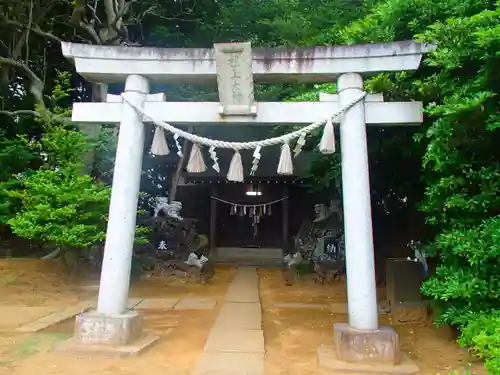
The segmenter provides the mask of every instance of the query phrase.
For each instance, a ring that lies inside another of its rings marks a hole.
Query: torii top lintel
[[[369,75],[381,72],[413,70],[418,69],[423,54],[432,50],[434,46],[411,41],[393,42],[395,43],[354,45],[294,49],[276,48],[264,49],[256,48],[252,49],[252,71],[255,82],[288,82],[292,81],[321,83],[334,81],[342,73],[357,73]],[[162,48],[111,46],[100,46],[62,42],[62,51],[64,56],[74,62],[77,72],[89,81],[104,83],[123,83],[128,75],[135,74],[144,76],[155,82],[164,83],[215,83],[217,79],[216,58],[214,49],[192,48]]]

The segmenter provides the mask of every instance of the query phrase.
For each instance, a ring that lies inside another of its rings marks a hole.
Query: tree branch
[[[101,45],[103,44],[103,42],[101,38],[95,30],[91,25],[84,22],[85,21],[80,21],[78,25],[81,28],[86,31],[93,39],[96,44]]]
[[[26,116],[38,117],[42,117],[42,113],[39,112],[34,110],[18,110],[12,111],[4,110],[0,110],[0,115],[3,115],[11,117]],[[48,111],[45,111],[49,114],[49,118],[60,122],[71,122],[71,119],[67,117],[58,115],[55,115]]]
[[[25,64],[18,61],[0,56],[0,65],[9,66],[17,69],[23,72],[25,76],[29,79],[30,83],[29,87],[29,91],[32,95],[37,103],[38,104],[45,108],[45,105],[43,99],[43,93],[44,85],[42,80]]]
[[[30,32],[32,28],[33,22],[33,0],[31,0],[30,3],[30,7],[28,24],[26,28],[26,43],[25,41],[26,50],[25,63],[27,64],[29,63],[29,59],[30,43],[29,45]]]
[[[40,117],[40,113],[36,111],[32,110],[18,110],[12,111],[4,110],[0,110],[0,115],[4,115],[12,117],[23,116],[27,116]]]
[[[87,4],[87,8],[91,11],[92,14],[92,18],[90,22],[93,26],[97,21],[97,25],[101,27],[103,24],[102,22],[97,15],[96,10],[97,9],[91,6],[92,5]],[[97,7],[97,3],[96,1],[96,5]]]
[[[104,3],[108,27],[101,30],[101,35],[107,42],[116,39],[117,35],[122,37],[127,40],[129,39],[128,30],[123,21],[123,17],[129,10],[130,5],[138,1],[136,0],[131,0],[127,2],[124,0],[105,0]]]
[[[132,4],[137,2],[136,0],[132,0],[128,2],[124,4],[124,5],[116,14],[114,20],[110,20],[111,24],[109,25],[114,28],[117,28],[118,21],[119,23],[127,13],[128,12],[130,7]]]
[[[43,31],[38,25],[33,23],[30,28],[28,25],[24,25],[20,22],[8,19],[2,16],[0,16],[1,20],[2,18],[3,25],[8,26],[12,26],[18,29],[19,30],[29,30],[40,36],[54,41],[60,44],[62,40],[58,37],[52,33]]]

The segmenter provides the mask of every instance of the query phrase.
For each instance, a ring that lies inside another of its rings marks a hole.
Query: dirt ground
[[[112,358],[77,356],[70,354],[52,352],[52,347],[71,337],[73,318],[37,334],[18,334],[3,331],[0,335],[0,372],[15,375],[88,375],[136,375],[140,373],[151,375],[190,375],[202,350],[209,331],[218,313],[217,307],[211,311],[185,311],[169,310],[144,312],[145,330],[161,337],[159,342],[141,356],[130,358]],[[329,344],[332,339],[332,323],[347,321],[347,315],[333,314],[327,310],[275,308],[274,303],[300,303],[323,304],[333,302],[345,302],[346,296],[345,286],[341,283],[334,285],[317,285],[305,280],[291,287],[284,286],[280,270],[259,270],[266,349],[266,375],[320,375],[316,368],[316,348],[322,344]],[[0,260],[0,306],[54,306],[65,307],[74,303],[95,296],[96,292],[83,290],[69,280],[58,263],[24,260]],[[485,375],[480,363],[468,364],[472,359],[454,343],[449,332],[437,330],[428,323],[419,325],[404,325],[396,326],[403,348],[420,366],[422,375],[447,375],[453,371],[467,369],[478,375]],[[130,297],[173,297],[190,296],[211,297],[220,301],[234,276],[235,269],[226,267],[217,269],[216,276],[207,287],[178,281],[169,283],[157,278],[137,281],[132,288]]]
[[[333,285],[317,285],[309,280],[302,280],[292,286],[285,286],[279,272],[272,270],[260,270],[260,295],[262,304],[266,350],[266,375],[325,375],[317,370],[316,352],[317,346],[333,344],[333,324],[339,322],[347,322],[347,314],[333,314],[329,310],[308,309],[274,308],[275,303],[301,303],[320,304],[346,301],[346,288],[344,283],[337,283]],[[472,374],[486,375],[482,364],[471,357],[466,350],[460,349],[452,338],[451,331],[444,329],[436,329],[430,321],[422,324],[409,324],[393,326],[398,333],[402,349],[415,361],[421,370],[420,375],[447,375],[456,370],[461,375],[467,370]],[[380,316],[381,324],[391,324],[388,317]],[[378,290],[379,300],[385,294],[384,290]]]
[[[0,305],[44,306],[66,307],[67,306],[91,297],[94,294],[80,289],[76,285],[71,283],[69,277],[63,270],[63,266],[59,262],[13,258],[8,260],[0,259],[0,288],[1,292]]]
[[[80,356],[64,353],[58,353],[50,350],[56,345],[71,337],[74,325],[73,318],[35,334],[17,334],[9,332],[0,332],[0,373],[8,373],[12,375],[39,375],[42,368],[44,375],[89,375],[135,375],[139,374],[158,375],[190,375],[203,348],[210,329],[218,313],[218,307],[210,311],[183,311],[171,310],[143,312],[144,330],[160,337],[160,340],[141,356],[130,358],[111,358]],[[25,260],[0,260],[0,280],[1,296],[0,305],[37,306],[49,305],[62,307],[93,296],[95,292],[80,290],[78,284],[71,284],[57,263]],[[166,283],[160,277],[137,281],[131,289],[131,297],[171,297],[190,296],[220,298],[224,295],[235,274],[235,269],[226,267],[217,269],[215,277],[209,285],[204,286],[178,281]]]

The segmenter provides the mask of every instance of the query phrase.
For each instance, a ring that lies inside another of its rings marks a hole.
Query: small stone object
[[[202,268],[203,264],[205,264],[208,260],[208,258],[201,254],[200,256],[193,252],[191,252],[188,257],[188,260],[185,261],[186,264],[191,266],[195,266],[200,269]]]

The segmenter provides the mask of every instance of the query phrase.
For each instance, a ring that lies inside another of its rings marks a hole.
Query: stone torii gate
[[[423,55],[432,48],[412,41],[394,43],[327,47],[290,50],[282,49],[252,50],[249,43],[216,44],[213,49],[174,49],[100,46],[62,43],[63,54],[75,64],[77,72],[89,81],[104,83],[126,82],[125,90],[128,100],[155,118],[176,125],[197,124],[201,125],[242,124],[262,125],[309,124],[330,115],[363,94],[363,76],[380,72],[417,70]],[[397,336],[393,330],[379,327],[376,295],[366,131],[365,125],[416,125],[422,123],[422,104],[418,102],[384,102],[381,94],[372,94],[349,109],[340,120],[343,200],[345,231],[349,325],[336,325],[337,356],[344,361],[362,361],[374,359],[395,364],[398,360]],[[108,95],[107,103],[75,103],[73,107],[73,121],[80,124],[120,124],[105,250],[97,311],[79,315],[74,336],[78,342],[96,344],[109,343],[123,345],[138,337],[140,319],[135,312],[127,311],[127,303],[144,141],[144,118],[128,103],[118,96]],[[320,102],[254,102],[253,82],[333,82],[337,80],[338,95],[321,95]],[[168,102],[163,95],[150,95],[149,83],[218,83],[220,102]]]

